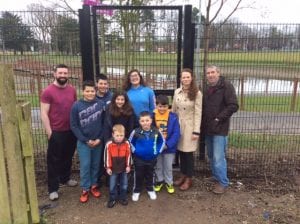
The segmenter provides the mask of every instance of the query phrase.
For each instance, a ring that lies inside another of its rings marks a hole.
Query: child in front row
[[[90,192],[96,198],[100,197],[101,193],[99,192],[97,182],[102,149],[101,142],[105,111],[105,104],[96,98],[96,90],[94,81],[84,81],[82,86],[83,94],[83,98],[73,104],[70,116],[70,125],[73,132],[77,139],[77,150],[80,162],[80,184],[82,191],[80,198],[80,202],[84,203],[88,201]]]
[[[125,206],[128,204],[127,195],[128,179],[127,175],[130,171],[131,161],[131,147],[129,142],[125,138],[125,130],[124,126],[120,124],[115,124],[112,129],[112,139],[106,143],[104,154],[104,163],[106,170],[107,174],[110,176],[109,181],[109,200],[107,204],[107,208],[113,208],[117,200],[123,205]],[[119,186],[119,192],[118,189],[118,184]]]
[[[167,192],[171,194],[175,192],[173,185],[173,176],[172,165],[175,158],[177,147],[178,142],[180,137],[180,128],[178,119],[177,115],[169,110],[169,101],[167,95],[158,95],[156,99],[156,108],[154,111],[154,124],[162,133],[165,140],[165,146],[163,152],[158,156],[155,170],[156,178],[156,183],[153,189],[157,192],[159,192],[165,183]]]
[[[163,151],[165,141],[160,131],[156,127],[152,126],[152,118],[150,112],[145,111],[140,113],[139,119],[139,123],[140,127],[134,129],[129,138],[132,145],[132,149],[134,165],[134,182],[132,198],[133,201],[138,201],[142,188],[144,180],[145,178],[146,185],[146,189],[151,200],[155,200],[157,198],[156,194],[154,190],[154,168],[156,164],[157,156]]]

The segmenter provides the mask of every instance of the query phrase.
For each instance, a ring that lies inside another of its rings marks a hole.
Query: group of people
[[[174,185],[184,192],[191,187],[194,168],[194,152],[198,149],[200,132],[204,136],[212,172],[212,176],[205,179],[215,183],[213,192],[217,194],[224,193],[229,183],[227,175],[226,152],[230,118],[238,109],[237,97],[234,88],[230,82],[220,75],[220,69],[216,66],[209,66],[206,70],[206,83],[201,92],[198,87],[192,70],[186,68],[182,70],[180,75],[181,85],[174,93],[172,104],[169,106],[169,98],[164,95],[155,96],[154,91],[147,86],[140,72],[134,68],[128,73],[124,82],[123,91],[110,92],[106,75],[102,74],[96,77],[96,81],[83,81],[82,86],[82,98],[77,100],[75,88],[68,84],[69,73],[66,65],[62,64],[55,66],[54,75],[54,82],[44,89],[41,98],[41,118],[48,137],[47,164],[49,200],[55,200],[59,198],[58,191],[60,185],[77,186],[77,181],[70,179],[72,160],[75,149],[77,149],[80,163],[80,186],[82,190],[80,200],[83,204],[89,200],[89,194],[97,198],[101,196],[99,186],[102,175],[107,175],[109,179],[109,199],[106,206],[112,208],[118,202],[123,205],[127,205],[128,175],[133,168],[133,178],[132,201],[138,201],[144,185],[151,200],[155,200],[159,191],[164,187],[170,195],[175,192]],[[175,154],[179,154],[180,168],[180,177],[173,181],[173,173],[172,166],[175,158]]]

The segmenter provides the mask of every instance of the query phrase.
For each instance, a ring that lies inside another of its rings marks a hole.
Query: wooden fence
[[[16,98],[13,69],[11,65],[0,64],[0,108],[1,106],[0,121],[0,219],[1,224],[16,224],[39,223],[38,203],[35,179],[34,164],[33,144],[31,132],[31,108],[29,102],[17,103]]]

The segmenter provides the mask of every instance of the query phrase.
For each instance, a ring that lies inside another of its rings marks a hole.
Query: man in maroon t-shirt
[[[72,158],[76,147],[76,139],[70,128],[70,114],[71,108],[76,99],[76,91],[74,87],[67,83],[69,78],[68,67],[63,64],[58,64],[54,70],[54,82],[44,89],[41,96],[41,119],[48,138],[47,161],[48,186],[49,198],[50,200],[54,200],[58,199],[58,194],[59,184],[64,184],[68,186],[77,186],[77,181],[70,179],[72,162]]]

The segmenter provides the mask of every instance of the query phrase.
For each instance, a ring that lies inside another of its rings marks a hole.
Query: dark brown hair
[[[54,70],[53,68],[54,72],[57,72],[57,69],[60,68],[64,68],[68,69],[68,66],[64,64],[56,64],[58,65],[54,66]]]
[[[196,84],[195,78],[192,70],[188,68],[183,68],[180,74],[181,76],[183,72],[187,72],[191,74],[192,80],[190,86],[190,88],[188,90],[188,97],[191,101],[195,100],[198,93],[199,89]]]
[[[124,83],[123,86],[124,91],[128,91],[131,87],[130,76],[133,72],[135,72],[139,75],[140,79],[140,85],[145,86],[146,86],[146,84],[140,72],[138,72],[140,71],[136,69],[132,69],[132,71],[131,69],[125,77]]]
[[[160,96],[159,94],[156,98],[156,105],[160,104],[163,105],[169,105],[169,100],[167,96],[165,95],[160,94]]]
[[[117,91],[113,94],[110,105],[109,106],[109,110],[110,114],[114,117],[125,116],[131,116],[134,112],[133,113],[133,108],[126,93],[127,92],[121,92]],[[119,96],[123,96],[125,100],[125,102],[122,108],[119,108],[116,104],[116,98]]]

